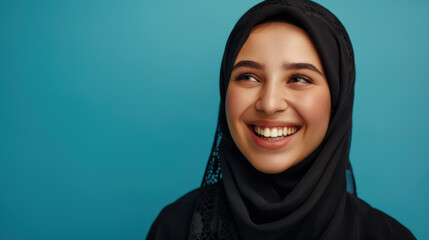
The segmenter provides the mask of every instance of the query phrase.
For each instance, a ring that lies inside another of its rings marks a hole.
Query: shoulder
[[[370,206],[368,203],[348,193],[345,215],[346,215],[347,223],[346,229],[351,230],[348,232],[358,232],[360,236],[351,236],[347,239],[399,239],[403,240],[412,239],[416,239],[408,229],[396,220],[383,212]]]
[[[192,215],[197,198],[199,194],[199,188],[186,194],[178,199],[174,202],[164,207],[152,225],[147,237],[147,240],[157,239],[187,239],[187,235],[189,226],[192,219]]]

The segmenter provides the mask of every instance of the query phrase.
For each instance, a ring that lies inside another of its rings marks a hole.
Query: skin
[[[226,97],[226,114],[229,129],[233,139],[239,149],[252,165],[258,170],[264,173],[280,173],[299,163],[314,151],[321,143],[326,133],[329,123],[331,111],[331,101],[329,88],[318,53],[307,33],[302,29],[290,24],[279,22],[272,22],[259,25],[253,28],[248,38],[242,47],[235,61],[228,86]],[[279,121],[292,125],[298,126],[299,130],[294,134],[284,146],[275,149],[259,146],[251,136],[251,122],[256,120]]]

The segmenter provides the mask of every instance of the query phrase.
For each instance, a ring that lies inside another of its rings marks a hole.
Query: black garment
[[[341,223],[341,229],[349,229],[350,231],[343,231],[339,234],[338,239],[354,240],[393,239],[403,240],[404,239],[415,239],[409,230],[394,219],[384,213],[373,208],[365,202],[351,194],[347,194],[346,201],[346,215],[354,216]],[[191,219],[197,198],[199,193],[199,188],[183,196],[173,203],[165,207],[161,212],[153,224],[147,237],[147,240],[185,240],[189,239],[188,232],[191,223]]]
[[[330,12],[316,3],[305,0],[267,0],[250,9],[238,22],[229,36],[222,61],[220,77],[220,88],[221,100],[219,112],[218,126],[211,154],[197,198],[189,196],[164,209],[152,228],[147,239],[169,239],[165,236],[181,236],[190,239],[262,239],[266,240],[287,239],[299,240],[304,239],[415,239],[409,231],[392,218],[372,208],[354,195],[348,194],[346,190],[349,185],[355,195],[354,181],[349,160],[355,75],[354,55],[351,43],[347,33],[340,21]],[[265,174],[253,168],[234,143],[228,129],[225,112],[225,96],[234,61],[253,27],[267,21],[280,21],[298,26],[307,32],[319,54],[330,90],[332,114],[326,135],[316,150],[295,166],[279,174]],[[193,207],[193,212],[190,216],[189,209]],[[169,217],[176,219],[170,221]]]
[[[192,215],[199,192],[199,188],[193,191],[188,193],[173,203],[167,206],[162,210],[157,218],[152,225],[147,237],[148,240],[165,240],[169,239],[182,240],[186,240],[188,237],[188,231],[191,221]]]

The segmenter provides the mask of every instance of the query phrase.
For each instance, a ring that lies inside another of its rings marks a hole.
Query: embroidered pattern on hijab
[[[346,191],[356,195],[353,175],[349,159],[355,74],[355,68],[353,50],[347,32],[339,20],[329,11],[316,3],[305,0],[269,0],[260,3],[252,8],[240,18],[228,38],[221,66],[220,81],[221,100],[217,128],[215,138],[198,197],[189,231],[189,239],[334,239],[339,230],[345,211]],[[318,148],[305,159],[295,166],[279,174],[264,174],[253,168],[234,144],[228,129],[225,113],[225,103],[226,91],[234,61],[253,27],[267,21],[281,21],[293,24],[305,30],[312,40],[321,58],[331,92],[332,112],[330,123],[324,139]]]

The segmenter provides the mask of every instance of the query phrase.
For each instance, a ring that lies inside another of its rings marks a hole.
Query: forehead
[[[321,68],[322,66],[318,53],[309,35],[302,29],[292,24],[281,22],[269,22],[257,25],[253,28],[244,44],[240,50],[235,62],[242,60],[252,60],[274,64],[276,63],[280,64],[284,62],[309,62]]]

